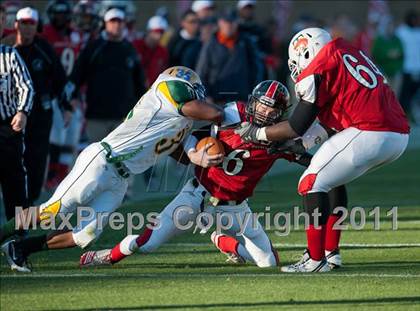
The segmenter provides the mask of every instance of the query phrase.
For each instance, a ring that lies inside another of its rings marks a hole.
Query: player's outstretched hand
[[[188,152],[188,156],[191,162],[197,165],[205,168],[209,167],[216,166],[222,162],[225,155],[221,154],[210,155],[206,152],[210,147],[214,145],[213,143],[209,143],[197,151],[195,149]]]
[[[259,127],[249,122],[243,122],[239,127],[235,129],[235,133],[241,136],[242,140],[246,142],[252,142],[257,143],[261,141],[258,138],[258,132],[260,129]]]

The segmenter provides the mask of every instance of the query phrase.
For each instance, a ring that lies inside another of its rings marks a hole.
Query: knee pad
[[[320,192],[327,192],[331,190],[330,186],[322,182],[322,177],[320,182],[317,174],[310,173],[303,176],[300,180],[298,186],[298,193],[302,196],[303,196],[309,193]],[[316,181],[318,183],[315,185]]]
[[[73,239],[76,245],[83,249],[91,245],[100,235],[102,233],[94,228],[87,226],[81,230],[76,232],[73,231]]]

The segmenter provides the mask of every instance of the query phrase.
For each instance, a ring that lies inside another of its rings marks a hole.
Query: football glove
[[[292,140],[288,140],[284,142],[273,142],[268,150],[268,153],[271,154],[286,153],[290,153],[294,154],[301,155],[306,153],[306,149],[303,145],[302,139],[298,139]]]
[[[246,142],[260,143],[261,141],[257,138],[258,136],[258,130],[260,130],[261,129],[257,126],[251,123],[247,122],[243,122],[234,132],[239,135],[240,135],[243,141]]]

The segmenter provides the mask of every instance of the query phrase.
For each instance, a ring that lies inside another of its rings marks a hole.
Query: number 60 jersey
[[[261,179],[270,169],[277,159],[283,158],[289,161],[295,161],[295,155],[289,154],[268,154],[266,146],[258,145],[251,143],[244,143],[239,135],[234,133],[234,129],[226,129],[218,132],[217,137],[223,145],[225,150],[225,156],[222,164],[215,167],[204,168],[196,166],[195,176],[211,195],[220,200],[230,201],[231,200],[242,201],[249,197],[251,197],[256,186]],[[240,102],[227,104],[230,106],[234,105],[234,112],[238,114],[237,120],[241,122],[246,121],[245,104]]]
[[[353,127],[361,130],[374,131],[387,131],[401,133],[409,133],[409,126],[405,115],[394,93],[388,84],[385,77],[370,59],[361,51],[355,48],[339,37],[325,45],[298,77],[295,87],[297,98],[318,106],[319,110],[318,118],[321,123],[333,129],[340,131],[346,128]]]
[[[189,133],[192,126],[193,121],[182,115],[181,109],[184,104],[195,99],[198,97],[191,84],[184,80],[165,74],[161,74],[146,93],[144,94],[135,106],[128,114],[125,121],[102,140],[110,146],[112,150],[112,156],[116,158],[120,158],[132,174],[140,174],[155,164],[159,156],[165,156],[173,152]]]

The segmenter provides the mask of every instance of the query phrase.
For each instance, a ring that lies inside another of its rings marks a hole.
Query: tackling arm
[[[207,103],[203,101],[197,99],[188,102],[183,105],[181,109],[182,114],[185,116],[195,120],[201,120],[210,121],[218,124],[223,121],[223,109],[216,105]]]

